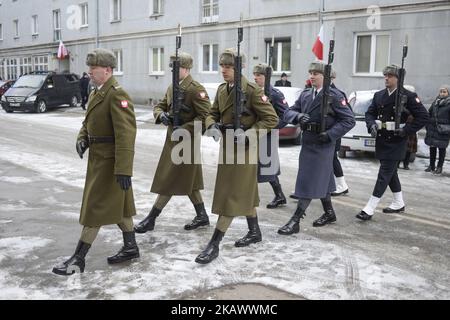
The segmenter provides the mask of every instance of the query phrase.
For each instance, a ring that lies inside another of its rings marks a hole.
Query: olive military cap
[[[256,65],[253,70],[253,73],[260,74],[266,74],[266,71],[269,66],[267,65],[269,64],[261,63],[257,65]]]
[[[309,67],[308,72],[317,72],[319,73],[324,74],[325,66],[325,64],[321,62],[312,62]]]
[[[392,75],[398,78],[399,74],[399,66],[395,65],[396,64],[392,64],[387,66],[383,69],[383,75]]]
[[[233,48],[227,48],[229,49],[225,49],[223,53],[220,54],[219,59],[219,65],[225,65],[234,66],[234,62],[235,58],[237,55],[237,51]],[[245,56],[241,51],[240,55],[242,58],[242,62],[244,65],[245,61]]]
[[[180,67],[187,69],[192,69],[193,65],[193,59],[191,55],[185,52],[179,52],[178,57],[178,58],[180,62]],[[172,66],[172,61],[176,60],[175,59],[175,55],[171,55],[170,60],[170,66]]]
[[[91,66],[96,66],[107,67],[116,68],[117,64],[117,60],[113,52],[109,50],[100,48],[97,48],[87,54],[86,63],[86,65]]]

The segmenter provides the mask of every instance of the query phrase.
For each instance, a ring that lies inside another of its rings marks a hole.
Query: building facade
[[[68,71],[80,74],[86,70],[85,59],[87,52],[97,47],[114,50],[119,62],[115,75],[137,103],[148,103],[161,98],[171,80],[169,57],[174,51],[178,23],[182,26],[182,50],[194,55],[193,76],[202,83],[222,81],[217,55],[226,48],[236,47],[237,31],[242,16],[244,32],[244,40],[241,47],[247,58],[244,74],[251,79],[252,66],[267,60],[269,44],[274,36],[274,82],[282,72],[287,73],[293,86],[303,87],[306,79],[308,64],[316,58],[311,50],[320,28],[323,23],[324,59],[327,60],[328,42],[332,37],[336,40],[334,66],[337,73],[336,84],[345,91],[383,88],[382,68],[387,64],[401,62],[402,47],[407,35],[409,48],[405,65],[407,72],[405,83],[413,85],[426,104],[433,100],[441,84],[450,82],[450,62],[445,53],[449,51],[448,36],[450,32],[450,1],[374,0],[351,1],[315,0],[307,1],[291,0],[57,0],[0,0],[0,75],[3,79],[16,78],[21,74],[34,70],[47,70]],[[67,59],[57,60],[57,50],[61,39],[70,53]]]

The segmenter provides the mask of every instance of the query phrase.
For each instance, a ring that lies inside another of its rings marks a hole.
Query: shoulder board
[[[116,90],[118,90],[122,88],[120,85],[113,85],[113,88]]]
[[[258,87],[256,83],[250,82],[246,83],[249,84],[247,85],[254,89]]]

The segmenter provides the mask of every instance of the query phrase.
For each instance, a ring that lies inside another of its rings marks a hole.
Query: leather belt
[[[316,133],[320,133],[321,131],[320,124],[316,123],[307,123],[303,125],[302,124],[301,128],[303,131],[307,131]]]
[[[89,144],[100,143],[114,143],[115,139],[114,136],[88,136]]]

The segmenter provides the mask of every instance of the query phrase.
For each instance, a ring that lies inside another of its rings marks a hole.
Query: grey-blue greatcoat
[[[355,121],[354,116],[343,95],[336,89],[330,87],[330,95],[329,110],[326,125],[326,131],[331,141],[327,143],[321,143],[318,138],[319,133],[311,131],[303,131],[302,138],[302,145],[299,158],[299,168],[297,176],[295,191],[295,195],[301,198],[314,199],[324,198],[330,193],[335,190],[335,184],[333,170],[333,159],[336,141],[355,126]],[[309,123],[320,124],[320,109],[323,92],[322,89],[314,99],[312,89],[308,89],[303,91],[293,107],[285,112],[283,120],[289,123],[297,124],[297,118],[299,113],[308,113],[310,117]]]

